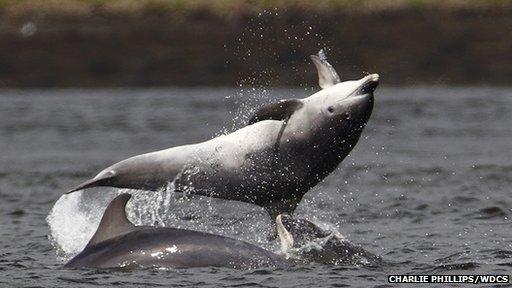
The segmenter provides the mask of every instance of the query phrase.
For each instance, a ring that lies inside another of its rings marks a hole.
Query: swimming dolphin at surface
[[[126,218],[125,207],[131,196],[130,194],[121,194],[112,200],[105,211],[97,230],[85,248],[65,265],[66,268],[79,268],[83,267],[98,268],[122,268],[147,267],[170,268],[206,267],[210,266],[240,269],[248,269],[262,267],[290,267],[290,262],[283,257],[249,243],[218,235],[182,229],[170,228],[159,228],[143,226],[135,226]]]
[[[376,266],[381,264],[382,260],[379,256],[367,251],[361,247],[350,242],[337,233],[322,229],[310,221],[303,219],[296,219],[287,214],[279,214],[276,219],[276,227],[281,243],[281,248],[285,254],[287,254],[296,259],[300,259],[304,263],[309,263],[313,262],[334,265],[357,265]]]
[[[255,204],[265,208],[273,220],[280,213],[292,213],[305,193],[336,169],[339,164],[349,153],[356,144],[372,112],[374,99],[373,93],[379,82],[379,75],[373,73],[358,80],[342,82],[333,67],[328,63],[322,50],[318,54],[310,56],[318,71],[320,86],[322,90],[304,99],[288,99],[265,105],[250,118],[249,125],[229,134],[220,136],[201,143],[180,146],[132,157],[112,165],[67,193],[88,188],[102,186],[158,191],[172,182],[176,191],[185,193],[239,201]]]

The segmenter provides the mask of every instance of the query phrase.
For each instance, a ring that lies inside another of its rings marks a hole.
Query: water
[[[62,286],[77,285],[218,287],[247,285],[267,287],[320,286],[372,286],[386,284],[388,274],[512,274],[512,193],[512,88],[474,87],[461,88],[439,87],[389,88],[378,87],[374,113],[358,145],[335,173],[308,193],[298,207],[297,215],[339,231],[348,239],[383,257],[388,262],[380,267],[336,267],[313,264],[288,270],[262,269],[246,271],[213,268],[170,270],[103,271],[91,270],[70,271],[62,269],[63,261],[75,253],[85,242],[104,206],[118,191],[108,188],[91,190],[86,196],[78,194],[59,200],[64,191],[80,183],[108,165],[136,154],[204,140],[239,126],[257,104],[273,98],[304,97],[312,91],[281,89],[240,94],[239,90],[213,88],[191,89],[5,90],[0,92],[0,205],[2,236],[0,240],[0,286]],[[270,231],[269,218],[261,208],[245,204],[207,199],[186,199],[163,193],[139,193],[129,208],[132,221],[139,223],[176,226],[236,237],[278,251],[278,243],[267,243],[264,234]],[[59,199],[49,220],[54,233],[49,240],[50,228],[46,219]],[[167,210],[157,204],[167,202]]]

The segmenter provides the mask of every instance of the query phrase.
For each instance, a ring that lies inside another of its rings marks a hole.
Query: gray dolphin
[[[321,50],[318,55],[310,56],[318,71],[319,81],[322,90],[304,99],[291,99],[283,100],[261,107],[249,121],[249,125],[230,134],[220,136],[204,142],[176,147],[132,157],[117,163],[105,169],[89,180],[72,189],[68,193],[87,188],[102,186],[149,190],[159,190],[172,182],[176,191],[192,194],[246,202],[258,205],[266,209],[273,220],[280,212],[293,213],[304,194],[333,171],[355,146],[371,114],[374,100],[373,93],[378,84],[379,78],[378,74],[371,74],[358,80],[341,82],[336,72],[326,59],[324,54]]]
[[[314,262],[333,265],[361,265],[376,266],[381,264],[382,260],[379,256],[367,251],[361,247],[350,242],[337,233],[322,229],[310,221],[303,219],[296,219],[287,214],[279,214],[276,219],[276,224],[277,230],[281,243],[281,248],[285,254],[292,254],[292,257],[299,259],[304,263]]]
[[[268,251],[249,243],[218,235],[182,229],[135,226],[126,218],[125,207],[131,195],[127,194],[120,194],[110,203],[105,211],[97,230],[84,249],[66,264],[65,268],[79,268],[83,267],[106,268],[158,267],[171,268],[206,267],[210,266],[240,269],[248,269],[262,267],[290,267],[290,262],[279,255]]]

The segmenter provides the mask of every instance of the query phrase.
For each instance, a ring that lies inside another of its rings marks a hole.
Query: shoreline
[[[266,86],[313,86],[316,72],[307,57],[325,46],[330,61],[344,79],[360,78],[365,72],[379,73],[385,82],[392,85],[510,85],[512,77],[510,58],[512,54],[512,5],[500,7],[472,8],[450,8],[414,7],[360,11],[349,9],[307,11],[299,7],[264,10],[255,8],[230,11],[228,16],[208,8],[178,9],[150,9],[130,11],[101,9],[85,10],[57,10],[50,13],[45,10],[0,10],[0,88],[164,86],[226,86],[245,85],[261,87]]]

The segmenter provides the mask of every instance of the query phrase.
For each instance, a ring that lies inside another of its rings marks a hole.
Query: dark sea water
[[[109,165],[130,156],[182,144],[202,141],[240,126],[252,108],[273,98],[304,97],[313,91],[287,89],[246,91],[214,88],[186,89],[0,90],[0,287],[83,287],[104,285],[129,287],[152,286],[183,287],[347,287],[399,287],[386,281],[388,274],[512,274],[512,89],[485,87],[428,87],[400,88],[378,87],[373,115],[357,146],[334,173],[307,194],[299,206],[296,215],[337,230],[351,241],[382,257],[386,262],[378,267],[330,266],[315,264],[288,269],[260,269],[247,271],[213,268],[166,270],[153,269],[129,271],[95,270],[68,270],[61,268],[65,260],[78,252],[91,235],[106,204],[118,191],[109,187],[61,197],[63,193]],[[271,230],[267,214],[260,208],[246,204],[201,198],[183,198],[166,193],[151,193],[138,191],[129,208],[130,218],[136,223],[182,227],[236,237],[279,252],[278,243],[267,243],[266,236]]]

